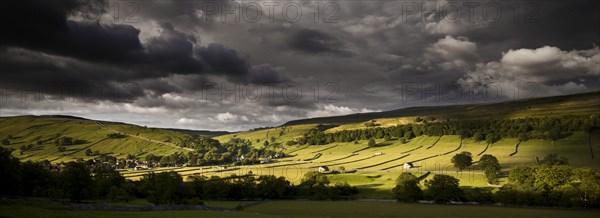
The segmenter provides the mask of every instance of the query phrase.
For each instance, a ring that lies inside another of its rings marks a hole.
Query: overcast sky
[[[28,114],[62,114],[160,127],[238,131],[265,126],[276,126],[295,119],[397,109],[413,106],[492,102],[594,91],[600,89],[600,4],[596,1],[427,1],[380,1],[376,0],[316,1],[307,0],[277,1],[82,1],[10,0],[2,3],[0,45],[0,115],[5,116]]]

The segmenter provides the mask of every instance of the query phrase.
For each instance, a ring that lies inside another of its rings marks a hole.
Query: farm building
[[[409,162],[408,162],[404,164],[403,167],[405,169],[409,169],[414,167],[413,163]]]
[[[330,169],[326,166],[320,166],[318,169],[319,172],[328,172],[329,170]]]
[[[143,164],[138,164],[140,165],[136,165],[134,168],[135,171],[142,170],[147,170],[151,168],[147,165]]]

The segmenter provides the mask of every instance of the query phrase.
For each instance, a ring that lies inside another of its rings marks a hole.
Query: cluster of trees
[[[145,198],[150,202],[156,204],[196,204],[205,199],[235,200],[276,199],[285,199],[299,196],[317,199],[341,199],[348,198],[357,193],[358,189],[347,184],[339,184],[329,187],[329,181],[325,175],[312,171],[306,174],[300,185],[295,186],[283,177],[267,176],[255,176],[251,173],[241,176],[220,177],[190,176],[186,182],[177,172],[148,173],[139,181],[126,180],[123,176],[112,168],[100,164],[93,167],[87,162],[70,162],[59,168],[53,167],[48,161],[42,162],[21,162],[10,155],[10,151],[0,147],[0,195],[43,197],[54,199],[67,199],[78,202],[87,200],[100,199],[115,201],[128,201],[135,198]]]
[[[64,136],[62,137],[57,137],[54,141],[55,145],[60,146],[66,146],[80,144],[86,143],[86,141],[85,140],[75,139],[71,137],[68,137]]]
[[[554,154],[550,154],[540,161],[540,165],[528,166],[521,166],[516,168],[511,171],[508,178],[509,184],[501,188],[497,193],[498,201],[504,204],[515,205],[534,205],[557,206],[600,207],[600,171],[589,168],[575,168],[569,167],[567,159]]]
[[[494,155],[484,154],[480,159],[477,165],[483,171],[488,183],[493,184],[497,184],[500,176],[501,165],[500,165],[498,160]],[[451,160],[455,168],[461,171],[473,165],[473,158],[471,153],[466,151],[460,153],[453,156]]]
[[[100,155],[100,152],[96,150],[97,151],[92,151],[92,150],[88,148],[88,149],[85,150],[85,155],[88,156],[96,156]]]
[[[12,143],[9,141],[13,139],[13,136],[9,134],[10,135],[6,135],[8,136],[2,140],[2,145],[9,145]]]
[[[309,171],[304,175],[298,188],[299,192],[304,196],[310,196],[314,199],[318,200],[331,199],[335,200],[338,199],[350,199],[354,195],[359,193],[358,189],[354,186],[350,186],[347,182],[343,182],[337,183],[333,186],[329,186],[330,182],[326,175],[316,171]]]
[[[489,143],[493,143],[503,138],[518,138],[524,141],[531,139],[544,139],[555,140],[569,135],[569,133],[577,131],[588,131],[595,127],[600,127],[600,118],[597,116],[563,116],[561,117],[542,117],[534,118],[487,120],[451,120],[431,122],[425,122],[418,124],[397,125],[392,127],[380,127],[350,130],[346,130],[330,133],[325,133],[317,129],[310,130],[301,138],[297,140],[299,144],[319,145],[337,142],[349,142],[360,140],[391,138],[397,138],[401,140],[406,141],[418,136],[426,135],[430,136],[453,135],[459,135],[464,138],[472,138],[477,141],[485,141]]]
[[[392,190],[399,201],[408,202],[414,202],[420,200],[432,200],[438,203],[443,203],[453,201],[459,201],[464,200],[464,192],[459,186],[459,180],[449,175],[437,174],[430,180],[426,180],[424,183],[426,188],[424,192],[419,185],[419,179],[411,173],[403,172],[397,179],[395,188]]]
[[[58,134],[55,136],[54,143],[57,147],[57,151],[59,152],[63,152],[66,151],[65,145],[66,146],[74,145],[78,144],[82,144],[87,143],[87,141],[64,136],[60,137]],[[44,141],[38,140],[37,144],[42,144],[43,142]]]
[[[19,150],[24,151],[25,151],[29,150],[33,148],[33,144],[29,144],[27,145],[23,145],[19,147]]]
[[[447,175],[436,175],[430,180],[425,180],[423,190],[417,177],[409,173],[402,173],[396,181],[396,187],[392,190],[400,201],[412,202],[420,200],[432,200],[437,202],[460,201],[473,201],[483,203],[500,203],[506,205],[550,206],[577,207],[600,207],[600,171],[589,168],[572,168],[568,166],[565,158],[553,154],[545,157],[539,165],[529,166],[520,166],[510,171],[507,184],[501,187],[496,192],[492,192],[492,188],[460,188],[458,179]],[[499,165],[493,156],[483,156],[478,165],[483,168],[489,181],[498,177],[490,176],[499,173]]]
[[[11,156],[8,150],[0,148],[0,177],[3,178],[0,182],[0,195],[24,196],[45,197],[55,199],[69,199],[73,201],[80,201],[88,199],[101,198],[113,200],[120,199],[130,199],[130,195],[122,195],[118,193],[133,193],[133,183],[124,179],[119,173],[110,168],[91,168],[86,162],[71,162],[67,163],[59,170],[52,167],[49,162],[19,162],[19,160]]]
[[[276,177],[271,175],[255,177],[250,174],[243,176],[234,176],[223,178],[215,176],[208,178],[204,176],[193,176],[188,179],[190,184],[193,188],[193,192],[198,196],[202,196],[206,199],[229,200],[243,200],[266,199],[286,199],[295,197],[297,193],[294,186],[287,180],[283,177]]]
[[[111,139],[115,139],[124,138],[127,136],[119,133],[109,133],[111,134],[107,134],[107,138]]]
[[[257,149],[253,147],[251,141],[238,138],[232,138],[229,142],[221,144],[218,140],[204,137],[187,137],[180,140],[177,144],[180,146],[194,149],[194,151],[185,153],[175,153],[170,155],[164,156],[147,155],[145,159],[149,164],[162,167],[171,166],[180,166],[184,165],[191,166],[197,166],[221,164],[252,164],[259,163],[261,158],[282,158],[286,156],[284,152],[274,150],[274,145]]]
[[[479,168],[483,171],[488,183],[493,184],[497,184],[500,176],[501,165],[500,165],[498,160],[495,156],[487,154],[484,154],[480,159],[478,163]]]
[[[284,177],[278,177],[271,175],[266,175],[255,177],[250,171],[248,175],[223,177],[213,176],[209,178],[205,176],[190,176],[185,183],[182,178],[177,172],[148,173],[139,182],[139,193],[150,202],[156,204],[182,204],[188,202],[197,202],[201,200],[245,200],[268,199],[288,199],[300,196],[319,200],[328,199],[347,199],[358,193],[358,188],[346,184],[337,184],[334,186],[328,186],[329,181],[325,175],[315,171],[311,171],[304,176],[301,185],[295,186]]]

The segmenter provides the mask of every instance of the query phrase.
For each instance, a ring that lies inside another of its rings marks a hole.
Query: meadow
[[[444,174],[451,175],[459,179],[461,186],[484,187],[490,187],[487,183],[482,171],[475,166],[462,171],[457,171],[453,166],[450,160],[454,154],[466,151],[472,153],[475,162],[484,154],[490,154],[496,156],[502,166],[502,172],[507,176],[510,169],[523,165],[536,165],[536,158],[543,158],[546,154],[555,153],[567,157],[571,165],[575,167],[591,167],[600,170],[600,159],[592,159],[587,142],[587,136],[583,133],[576,133],[568,137],[556,141],[542,140],[532,140],[520,143],[516,154],[514,154],[515,146],[519,141],[513,138],[503,139],[489,146],[484,142],[476,142],[470,139],[462,139],[462,146],[459,136],[423,136],[417,137],[406,143],[395,140],[388,141],[378,140],[378,147],[368,147],[366,141],[346,143],[336,143],[314,146],[300,146],[296,149],[288,149],[290,157],[280,159],[272,163],[230,167],[226,170],[215,166],[166,168],[157,168],[147,171],[123,171],[122,174],[127,178],[135,180],[139,179],[147,172],[175,171],[184,176],[198,175],[226,177],[232,175],[244,175],[250,172],[255,175],[268,175],[283,176],[294,183],[298,184],[305,173],[312,170],[317,170],[319,166],[327,166],[331,170],[340,171],[341,173],[327,175],[333,185],[338,182],[347,182],[362,189],[359,198],[393,198],[391,190],[395,185],[395,179],[402,172],[410,172],[418,176],[430,171],[430,174],[424,179],[431,178],[436,174]],[[596,132],[591,135],[592,149],[596,158],[600,153],[600,133]],[[414,163],[414,168],[404,169],[403,164],[407,162]],[[506,178],[500,178],[500,184],[506,183]],[[316,154],[320,154],[315,160]]]
[[[196,210],[135,212],[101,211],[83,211],[68,209],[59,206],[37,205],[0,205],[0,217],[13,218],[23,217],[34,218],[75,218],[80,217],[103,218],[137,217],[160,218],[165,217],[180,218],[205,217],[226,218],[230,217],[241,218],[268,218],[272,217],[289,218],[319,218],[323,217],[340,218],[363,218],[374,217],[393,218],[410,217],[414,218],[439,217],[441,213],[448,218],[462,218],[479,217],[502,218],[526,217],[563,218],[576,218],[598,217],[600,210],[596,209],[575,209],[520,207],[502,207],[487,205],[446,205],[424,204],[413,204],[377,201],[266,201],[256,204],[252,202],[235,202],[231,204],[224,204],[220,202],[207,202],[207,205],[217,205],[233,209],[228,212]],[[239,204],[246,205],[242,211],[232,211]]]

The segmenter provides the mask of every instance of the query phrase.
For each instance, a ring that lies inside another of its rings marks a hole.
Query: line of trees
[[[503,138],[518,138],[523,141],[531,139],[541,139],[556,140],[567,136],[571,133],[577,131],[588,131],[595,127],[600,127],[600,118],[594,115],[588,116],[572,116],[552,117],[536,117],[516,119],[480,120],[451,120],[431,122],[427,122],[416,124],[397,125],[390,127],[375,127],[363,129],[346,130],[330,133],[326,133],[317,129],[313,129],[306,133],[302,138],[298,139],[298,144],[321,145],[336,142],[350,142],[360,140],[391,138],[395,138],[406,141],[418,136],[426,135],[430,136],[453,135],[459,135],[464,138],[472,138],[477,141],[485,141],[489,143],[493,143]]]
[[[42,162],[21,162],[10,155],[10,151],[0,147],[0,195],[42,197],[59,200],[68,200],[78,202],[89,200],[127,201],[137,198],[144,198],[154,204],[200,204],[202,200],[208,199],[231,200],[282,199],[301,197],[306,197],[314,199],[347,199],[358,193],[358,189],[345,183],[329,186],[329,179],[324,175],[315,171],[308,172],[297,187],[283,177],[276,177],[271,175],[261,176],[255,176],[250,171],[247,175],[237,176],[221,177],[190,176],[187,181],[183,180],[182,176],[175,172],[147,173],[138,181],[126,180],[121,174],[110,167],[100,164],[91,167],[87,162],[69,162],[60,168],[54,168],[48,161]]]

